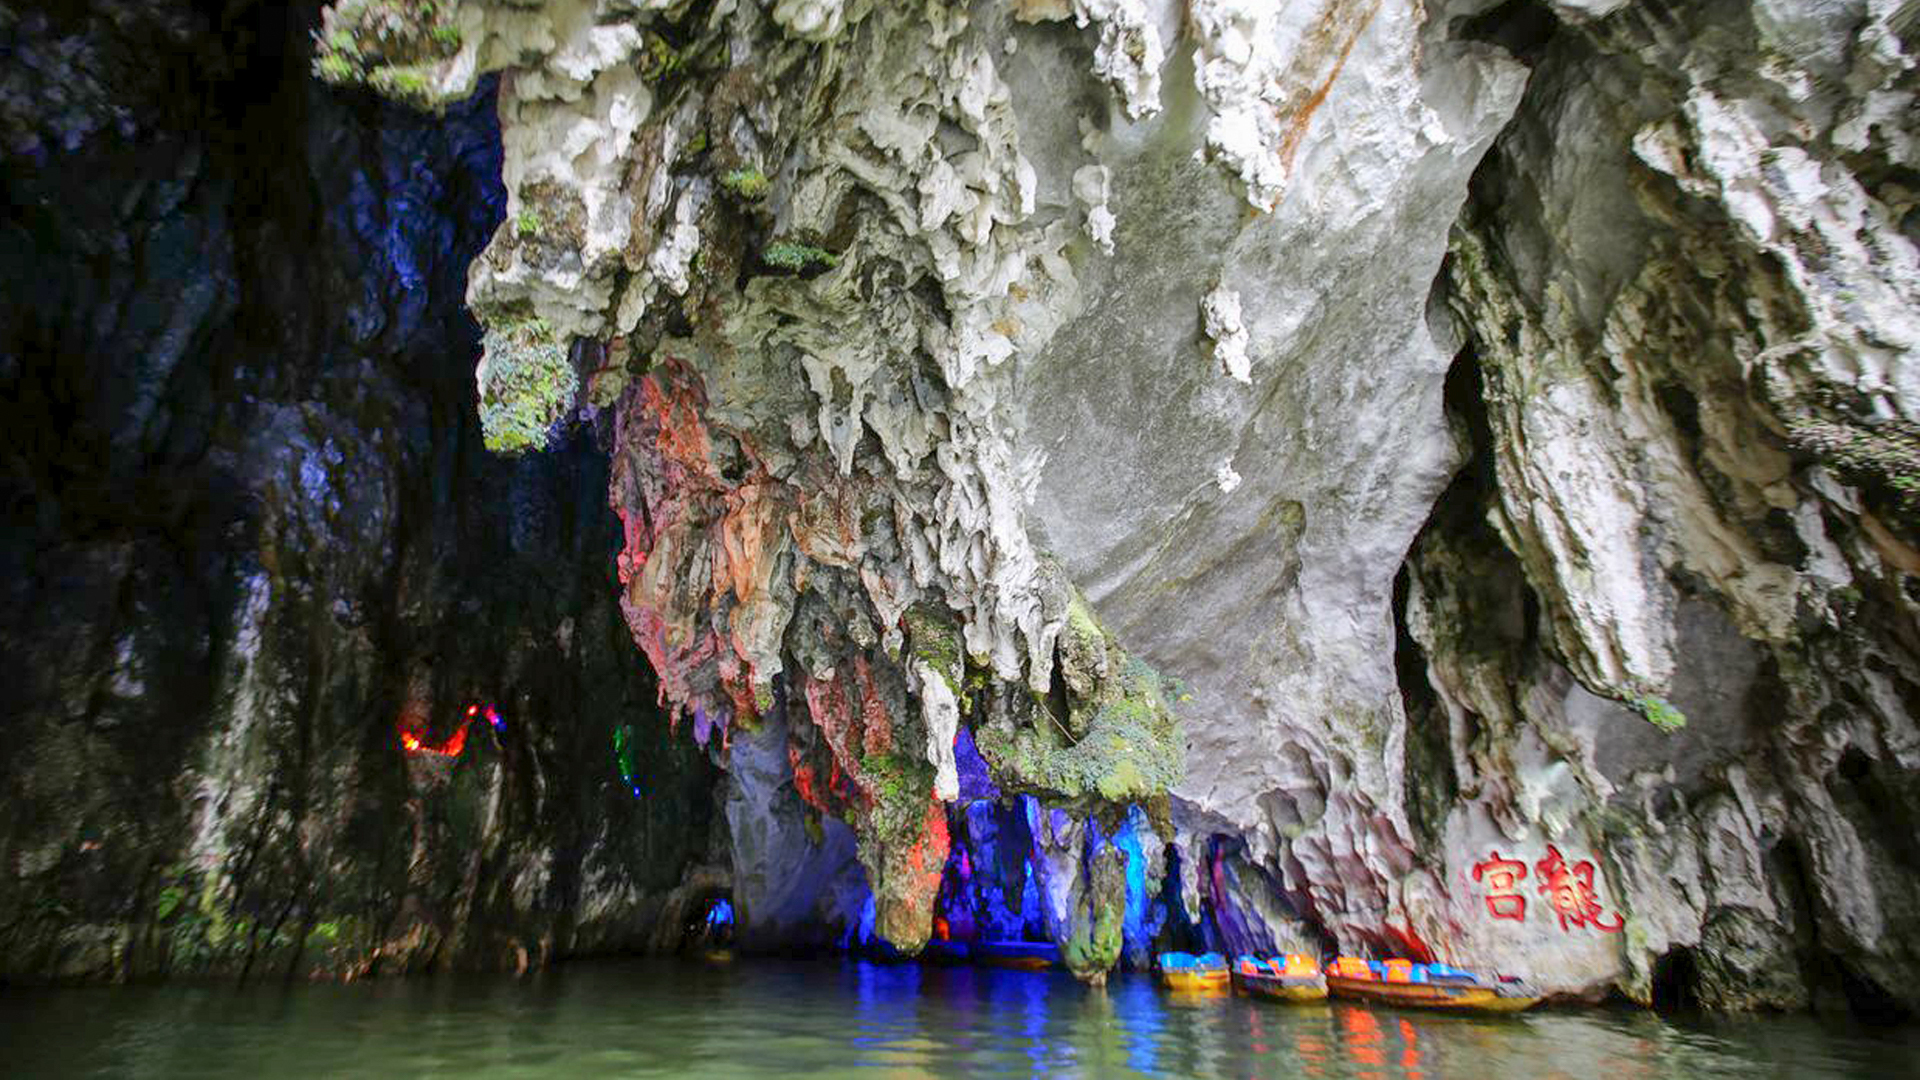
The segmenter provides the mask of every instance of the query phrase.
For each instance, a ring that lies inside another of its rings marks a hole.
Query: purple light
[[[956,731],[954,743],[955,758],[959,774],[959,799],[964,802],[1000,799],[1001,792],[991,779],[988,766],[980,754],[969,729],[962,724]]]

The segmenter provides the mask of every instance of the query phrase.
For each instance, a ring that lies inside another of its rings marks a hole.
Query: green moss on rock
[[[460,51],[463,35],[454,21],[459,7],[455,0],[343,0],[324,11],[322,29],[317,33],[313,70],[320,79],[334,85],[364,85],[389,98],[424,109],[440,107],[435,68]]]
[[[762,259],[769,267],[793,273],[819,268],[830,269],[837,266],[839,262],[838,256],[818,246],[787,240],[779,240],[768,245],[762,252]]]
[[[1064,939],[1060,943],[1064,963],[1077,977],[1099,984],[1117,963],[1123,950],[1126,855],[1111,845],[1105,845],[1090,859],[1088,896],[1074,910]]]
[[[933,915],[932,905],[947,852],[944,814],[933,800],[934,771],[923,759],[899,753],[867,754],[860,762],[861,785],[868,795],[868,805],[852,818],[861,859],[876,901],[876,931],[904,955],[916,954],[927,941]]]
[[[1687,721],[1683,712],[1663,698],[1655,696],[1641,696],[1631,700],[1629,704],[1646,719],[1657,727],[1669,732],[1677,730],[1685,726]]]
[[[1899,421],[1889,421],[1870,427],[1854,422],[1837,422],[1814,414],[1788,418],[1789,432],[1795,442],[1828,462],[1855,482],[1881,483],[1891,490],[1905,511],[1920,510],[1920,427]]]
[[[925,663],[943,677],[957,698],[964,693],[965,659],[958,624],[951,614],[939,607],[928,603],[919,603],[908,609],[903,618],[909,656]]]
[[[729,170],[721,175],[720,180],[721,186],[730,192],[744,199],[757,200],[765,196],[770,186],[769,180],[760,170],[750,167],[743,167]]]
[[[872,802],[866,821],[867,830],[884,843],[909,842],[919,834],[926,807],[932,796],[935,772],[923,759],[903,754],[869,754],[860,760],[863,784]]]
[[[478,370],[481,424],[486,447],[495,453],[514,454],[546,447],[549,429],[570,410],[580,386],[565,346],[555,340],[546,323],[536,319],[504,327],[489,327],[483,342],[484,354]]]
[[[1184,772],[1184,755],[1169,686],[1151,666],[1127,655],[1100,625],[1090,609],[1076,596],[1059,643],[1060,678],[1065,688],[1067,718],[1062,720],[1042,696],[1019,700],[1019,708],[975,731],[977,745],[1003,787],[1064,799],[1096,799],[1112,803],[1143,802],[1168,791]]]

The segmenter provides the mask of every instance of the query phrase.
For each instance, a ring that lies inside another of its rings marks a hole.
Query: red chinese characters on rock
[[[1556,846],[1548,845],[1546,857],[1536,862],[1532,868],[1539,883],[1537,892],[1545,898],[1559,921],[1562,930],[1593,928],[1606,934],[1622,931],[1624,923],[1617,915],[1609,916],[1599,901],[1594,883],[1595,868],[1591,859],[1568,864]],[[1503,857],[1496,849],[1490,851],[1488,859],[1474,865],[1471,879],[1486,889],[1485,901],[1491,917],[1525,922],[1527,901],[1518,884],[1528,876],[1528,867],[1522,860]]]
[[[1569,867],[1556,846],[1549,844],[1547,857],[1537,862],[1534,868],[1540,881],[1539,892],[1545,896],[1559,919],[1562,930],[1591,927],[1605,933],[1619,932],[1625,923],[1615,914],[1609,926],[1603,906],[1598,900],[1593,882],[1595,870],[1592,860],[1582,860]]]
[[[1524,862],[1503,858],[1497,850],[1491,850],[1489,859],[1474,866],[1472,877],[1475,882],[1484,884],[1487,894],[1484,899],[1492,917],[1524,922],[1527,901],[1518,888],[1518,882],[1526,877],[1527,868]]]

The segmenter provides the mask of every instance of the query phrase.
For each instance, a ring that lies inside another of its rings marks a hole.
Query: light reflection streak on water
[[[742,961],[728,968],[666,962],[580,964],[524,980],[473,976],[385,981],[344,986],[174,986],[55,991],[0,990],[0,1059],[8,1076],[111,1075],[245,1077],[293,1075],[768,1076],[791,1080],[886,1076],[1186,1076],[1544,1080],[1563,1078],[1920,1076],[1920,1035],[1860,1032],[1790,1016],[1741,1021],[1675,1023],[1633,1011],[1557,1011],[1510,1018],[1431,1015],[1346,1004],[1294,1006],[1228,996],[1169,996],[1143,977],[1118,976],[1104,994],[1087,991],[1065,976],[984,969]]]

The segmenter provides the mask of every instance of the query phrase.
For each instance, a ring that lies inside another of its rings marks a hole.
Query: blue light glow
[[[1137,805],[1129,809],[1128,819],[1114,837],[1114,843],[1126,855],[1125,888],[1126,904],[1122,930],[1125,947],[1129,953],[1148,948],[1151,934],[1147,926],[1148,903],[1147,884],[1147,862],[1140,840],[1140,831],[1148,826],[1143,812]]]

